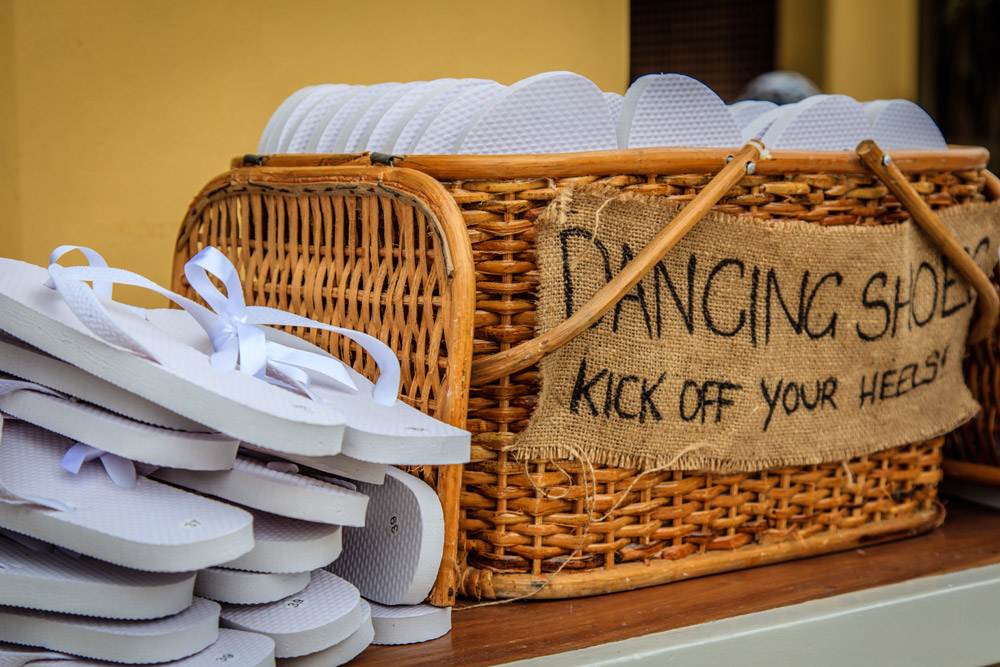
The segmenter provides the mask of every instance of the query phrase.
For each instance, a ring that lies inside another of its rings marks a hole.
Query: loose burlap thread
[[[514,454],[521,458],[566,458],[581,451],[597,465],[734,472],[844,460],[947,433],[979,410],[960,374],[965,339],[974,308],[974,293],[912,222],[882,226],[824,227],[796,220],[761,220],[711,212],[654,269],[595,325],[540,363],[542,391],[528,427],[516,440]],[[539,220],[537,249],[541,280],[537,313],[540,332],[548,331],[587,301],[677,214],[679,206],[655,198],[589,186],[564,189]],[[995,265],[1000,232],[1000,210],[996,203],[958,206],[938,213],[942,222],[987,272]]]

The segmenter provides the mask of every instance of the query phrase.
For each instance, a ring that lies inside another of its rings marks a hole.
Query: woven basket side
[[[709,171],[663,175],[610,173],[579,177],[580,163],[556,162],[575,175],[557,179],[520,168],[517,178],[481,179],[494,163],[474,165],[478,181],[461,177],[462,168],[445,161],[449,202],[461,208],[458,225],[470,263],[462,279],[446,248],[435,245],[436,233],[425,233],[421,246],[418,206],[411,222],[400,223],[395,196],[375,205],[363,203],[375,190],[328,193],[306,183],[321,169],[313,165],[249,168],[244,177],[209,184],[194,206],[179,236],[176,265],[209,242],[258,269],[246,273],[262,286],[246,289],[269,305],[310,308],[323,320],[366,328],[388,342],[405,358],[405,400],[473,431],[472,461],[457,478],[425,471],[443,499],[455,502],[454,527],[461,565],[460,592],[476,597],[511,597],[539,587],[538,575],[560,571],[539,597],[558,597],[619,590],[639,565],[685,559],[685,571],[705,573],[747,566],[763,553],[782,549],[800,556],[888,537],[896,530],[927,529],[937,518],[936,486],[941,476],[941,439],[908,445],[851,461],[725,476],[603,467],[593,471],[575,460],[514,460],[511,441],[531,416],[539,389],[537,368],[527,368],[489,383],[468,387],[469,358],[484,359],[534,336],[537,287],[534,222],[559,189],[577,183],[594,183],[684,202],[692,200],[711,178]],[[844,158],[836,171],[810,174],[807,158],[785,175],[764,169],[741,180],[715,208],[729,214],[807,219],[821,225],[892,224],[909,216],[876,178],[856,172],[857,162]],[[909,177],[915,189],[933,209],[982,200],[984,175],[979,169],[931,172],[927,167],[940,161],[922,158],[923,170]],[[431,350],[435,326],[445,327],[446,293],[463,284],[469,289],[468,303],[451,313],[468,312],[467,330],[443,334],[444,353]],[[407,267],[408,285],[419,283],[430,293],[416,296],[393,277],[393,268],[412,261],[440,274],[435,281]],[[232,231],[233,220],[248,213],[260,226]],[[215,199],[237,201],[237,212],[219,210],[212,214]],[[350,347],[343,350],[359,370],[372,372]],[[399,230],[415,224],[411,237]],[[253,196],[237,191],[252,186]],[[402,244],[415,243],[412,254]]]
[[[465,423],[471,346],[474,278],[464,227],[456,207],[438,183],[421,174],[405,170],[353,169],[308,174],[235,170],[210,183],[192,204],[178,236],[175,252],[173,290],[197,299],[184,277],[183,264],[209,244],[221,250],[238,268],[247,304],[276,308],[334,325],[362,331],[391,346],[401,363],[400,398],[420,410],[461,428]],[[430,599],[436,604],[452,604],[455,592],[458,502],[461,466],[422,466],[409,469],[439,493],[446,516],[445,548],[441,574]],[[304,328],[285,329],[333,353],[374,382],[378,373],[373,359],[349,339],[326,331]]]
[[[964,363],[965,380],[982,409],[973,419],[949,435],[945,452],[949,459],[1000,468],[1000,424],[997,419],[1000,408],[1000,337],[995,329],[989,338],[971,347]],[[1000,288],[1000,267],[996,268],[991,277],[994,284]],[[996,480],[978,480],[985,483],[996,484]]]
[[[609,575],[622,564],[650,559],[674,559],[854,529],[932,508],[940,475],[942,439],[893,449],[851,461],[722,477],[672,471],[645,474],[638,469],[598,468],[591,476],[579,461],[516,461],[510,451],[514,436],[526,426],[539,391],[537,368],[532,367],[470,390],[468,428],[474,432],[473,463],[465,469],[461,527],[468,567],[463,574],[463,593],[474,596],[510,596],[512,589],[504,587],[505,575],[602,569]],[[594,183],[680,202],[690,202],[710,180],[709,173],[662,176],[614,175],[548,179],[457,181],[446,184],[466,217],[478,277],[474,362],[534,336],[538,275],[534,245],[534,221],[560,188],[581,183]],[[791,175],[755,174],[746,177],[714,207],[725,213],[763,218],[798,218],[824,225],[880,225],[904,221],[910,216],[882,183],[868,174],[807,173]],[[984,200],[982,171],[911,174],[912,186],[933,209]]]

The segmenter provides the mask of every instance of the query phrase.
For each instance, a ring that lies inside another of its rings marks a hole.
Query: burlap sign
[[[944,434],[973,416],[979,408],[963,381],[962,364],[975,294],[914,224],[825,227],[796,220],[762,220],[712,213],[697,224],[650,273],[593,327],[541,362],[541,393],[529,425],[514,443],[519,457],[586,457],[599,464],[732,472],[837,461]],[[541,284],[537,314],[540,332],[551,329],[589,299],[677,213],[678,207],[660,200],[597,188],[579,188],[562,191],[539,222],[537,242]],[[995,203],[953,207],[938,216],[985,271],[993,270],[1000,238],[1000,209]]]

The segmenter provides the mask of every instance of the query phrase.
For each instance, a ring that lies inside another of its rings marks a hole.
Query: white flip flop
[[[364,526],[368,496],[351,489],[344,483],[328,481],[298,473],[298,467],[290,463],[283,465],[263,462],[239,455],[230,471],[196,471],[167,468],[160,468],[150,474],[153,478],[205,494],[281,516],[308,521],[346,526]]]
[[[348,662],[359,655],[372,644],[375,633],[371,616],[371,606],[365,601],[361,599],[360,604],[362,611],[362,625],[346,639],[328,648],[314,653],[296,657],[279,659],[278,664],[282,667],[334,667]]]
[[[163,428],[132,420],[96,406],[77,401],[36,384],[13,379],[0,372],[0,412],[4,413],[101,450],[132,460],[159,466],[168,466],[200,470],[226,470],[231,468],[239,447],[239,440],[217,433],[189,432]]]
[[[374,109],[378,110],[382,108],[381,100],[387,97],[394,99],[397,89],[406,84],[396,82],[388,82],[368,86],[367,95],[363,96],[359,105],[354,111],[353,115],[342,126],[329,152],[334,153],[341,153],[352,152],[350,147],[355,146],[362,130],[359,126],[368,116],[369,110]]]
[[[775,105],[773,108],[767,109],[747,122],[746,125],[741,127],[741,132],[745,142],[754,139],[761,140],[764,135],[777,118],[783,114],[786,109],[793,105]]]
[[[275,452],[243,442],[242,449],[264,460],[282,460],[289,461],[314,470],[372,484],[382,484],[385,476],[386,464],[363,461],[341,454],[330,456],[306,456]]]
[[[939,128],[927,112],[914,102],[904,99],[868,101],[862,105],[871,127],[872,138],[884,149],[910,149],[943,150],[947,149],[947,144]]]
[[[388,89],[384,94],[375,99],[371,105],[367,107],[355,124],[353,129],[346,142],[343,152],[351,153],[367,150],[369,138],[385,113],[402,97],[408,92],[414,90],[427,83],[426,81],[404,83]]]
[[[863,107],[853,98],[843,95],[815,95],[790,105],[780,107],[781,111],[760,138],[767,148],[773,150],[847,150],[854,151],[859,143],[870,135],[871,131]]]
[[[317,124],[306,148],[307,153],[332,153],[342,133],[344,133],[344,144],[354,125],[366,108],[372,104],[378,96],[385,93],[389,88],[401,85],[395,81],[359,87],[344,103],[330,110]]]
[[[122,619],[151,619],[179,613],[191,605],[195,573],[155,573],[132,570],[85,557],[74,558],[58,550],[37,551],[5,537],[0,537],[0,605],[71,614]]]
[[[283,145],[279,147],[279,151],[287,153],[299,153],[304,151],[313,133],[320,122],[332,109],[337,108],[358,91],[361,87],[342,84],[336,84],[326,88],[322,96],[310,100],[308,107],[298,120]]]
[[[280,130],[272,136],[272,146],[268,152],[276,152],[285,153],[298,125],[312,107],[316,103],[328,94],[336,90],[336,84],[321,84],[311,90],[291,109]]]
[[[195,432],[209,432],[208,428],[116,386],[31,346],[0,331],[0,370],[23,379],[91,403],[134,420],[171,429]]]
[[[122,488],[116,485],[96,462],[82,467],[75,475],[59,467],[62,458],[73,443],[65,438],[21,421],[9,419],[3,422],[0,437],[0,527],[102,560],[139,570],[162,572],[189,572],[233,560],[252,549],[252,517],[242,510],[141,477],[137,477],[135,488]]]
[[[624,103],[624,96],[615,92],[604,92],[603,95],[613,124],[617,127],[617,121]],[[616,138],[616,148],[617,146],[617,136]]]
[[[463,129],[490,100],[506,88],[500,84],[490,81],[483,85],[470,87],[453,99],[428,120],[420,132],[412,141],[412,146],[408,152],[416,154],[451,154],[455,153]]]
[[[301,101],[313,91],[320,87],[315,85],[305,87],[295,91],[282,102],[269,119],[259,141],[257,151],[259,153],[270,153],[276,151],[278,140],[289,116]]]
[[[363,609],[358,591],[348,583],[323,570],[313,572],[312,582],[303,591],[278,601],[262,605],[223,605],[220,615],[220,623],[226,627],[265,634],[275,641],[275,658],[302,656],[326,649],[347,639],[363,623]]]
[[[274,641],[265,636],[255,633],[224,629],[218,631],[218,639],[208,647],[193,655],[174,661],[158,663],[159,667],[206,667],[212,665],[224,664],[228,667],[274,667]],[[37,648],[21,647],[14,644],[0,643],[0,666],[5,667],[112,667],[123,663],[87,659]]]
[[[338,526],[323,523],[309,522],[279,516],[258,510],[247,509],[253,516],[254,547],[249,553],[222,565],[227,568],[256,572],[288,574],[314,570],[327,566],[339,557],[342,550],[342,529]]]
[[[523,154],[562,153],[617,149],[615,126],[609,117],[607,104],[599,87],[587,78],[571,72],[557,71],[543,73],[526,78],[501,91],[484,105],[466,125],[456,141],[454,153],[463,154]]]
[[[269,603],[295,594],[306,588],[311,581],[310,571],[284,574],[250,572],[220,567],[213,567],[198,571],[194,590],[196,595],[222,603],[252,605]]]
[[[440,501],[432,489],[419,479],[396,468],[389,468],[383,485],[377,486],[358,483],[359,490],[370,497],[365,528],[344,528],[344,546],[342,555],[326,569],[356,585],[366,599],[389,605],[420,603],[427,597],[436,578],[443,552],[444,520]]]
[[[278,153],[287,153],[289,145],[300,124],[314,106],[328,95],[337,91],[343,84],[322,84],[315,87],[296,104],[289,113],[279,133],[274,136],[274,143],[271,152]]]
[[[228,372],[215,369],[205,355],[171,339],[160,330],[126,308],[110,301],[101,305],[138,349],[146,349],[157,359],[169,360],[168,366],[113,345],[93,332],[75,316],[59,293],[44,286],[50,274],[44,269],[12,260],[0,259],[0,328],[50,354],[197,422],[239,438],[281,450],[288,449],[308,454],[332,454],[338,452],[343,430],[343,415],[335,409],[241,372]],[[121,336],[123,346],[132,342]]]
[[[371,382],[352,369],[345,368],[357,388],[357,392],[346,392],[324,376],[312,375],[309,389],[321,401],[341,409],[347,421],[340,452],[358,460],[374,463],[404,465],[439,465],[463,463],[469,461],[471,436],[468,432],[435,419],[399,400],[390,406],[380,404],[373,399]],[[173,309],[160,309],[147,311],[147,320],[160,327],[172,338],[207,353],[211,352],[211,344],[198,324],[184,311]],[[283,346],[334,359],[322,349],[294,335],[269,327],[261,327],[267,339]]]
[[[624,103],[618,119],[617,131],[618,147],[624,148],[685,146],[737,148],[743,144],[739,128],[725,104],[716,93],[696,79],[679,74],[655,74],[641,77],[632,83],[625,96]]]
[[[342,412],[309,398],[303,365],[318,369],[351,389],[354,385],[343,364],[329,357],[311,355],[266,341],[257,324],[269,322],[327,329],[354,340],[371,353],[382,372],[373,394],[378,403],[393,404],[398,390],[398,360],[387,346],[367,334],[335,327],[273,309],[244,305],[237,270],[220,251],[208,246],[185,265],[185,275],[215,312],[129,272],[102,266],[63,267],[52,263],[48,270],[12,260],[0,259],[0,328],[42,350],[199,423],[232,436],[273,450],[310,455],[338,454],[343,430]],[[182,306],[208,333],[201,334],[215,346],[216,353],[208,356],[171,338],[143,318],[144,312],[109,300],[112,283],[137,285],[155,291]],[[223,295],[210,280],[210,273],[226,283],[228,295]],[[89,249],[82,249],[90,261],[104,263],[100,256]],[[53,252],[53,259],[76,247],[64,245]],[[49,278],[56,289],[47,288]],[[82,282],[93,281],[94,289]]]
[[[458,80],[441,90],[433,93],[412,107],[410,111],[400,119],[386,142],[385,151],[391,153],[406,153],[411,152],[417,138],[422,135],[426,127],[438,113],[454,99],[471,88],[486,86],[491,84],[500,85],[493,81],[485,79],[466,78]]]
[[[198,653],[217,641],[220,612],[218,603],[195,597],[192,605],[180,613],[155,620],[126,620],[104,619],[0,606],[0,641],[38,647],[93,659],[134,664],[144,664],[176,660]]]
[[[444,78],[420,83],[405,89],[399,97],[386,108],[363,140],[362,149],[370,151],[391,152],[392,145],[389,141],[390,137],[395,141],[394,130],[403,118],[409,118],[415,110],[433,96],[454,85],[459,80],[451,78]]]
[[[388,606],[369,601],[372,609],[372,620],[375,631],[374,645],[393,645],[419,643],[436,639],[451,631],[451,607],[435,607],[427,604]]]
[[[729,110],[741,131],[753,120],[762,114],[778,107],[776,103],[764,100],[743,100],[728,105]]]

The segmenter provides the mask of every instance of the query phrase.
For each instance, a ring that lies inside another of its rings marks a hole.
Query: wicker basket
[[[413,470],[436,488],[444,505],[447,525],[445,557],[430,602],[449,605],[457,593],[477,598],[570,597],[622,590],[839,550],[928,531],[944,518],[935,493],[941,474],[943,437],[848,461],[731,475],[615,468],[588,470],[573,460],[516,461],[509,451],[512,438],[525,427],[539,393],[537,368],[509,361],[520,343],[535,340],[536,271],[533,222],[560,188],[576,182],[600,184],[701,206],[727,160],[726,150],[640,149],[588,154],[499,157],[445,156],[244,156],[206,186],[191,205],[178,234],[173,289],[190,294],[181,265],[206,244],[220,248],[240,269],[248,303],[276,307],[378,336],[400,353],[403,400],[474,433],[471,464]],[[778,152],[718,191],[717,211],[761,217],[793,217],[827,225],[894,223],[909,217],[907,210],[853,153]],[[892,156],[909,183],[908,191],[934,209],[985,199],[987,151],[975,147],[936,152],[899,151]],[[369,377],[375,369],[350,343],[323,332],[295,331],[346,359]]]
[[[972,420],[948,435],[946,440],[944,469],[949,477],[963,482],[1000,488],[1000,392],[1000,337],[995,329],[989,338],[971,347],[964,363],[966,382],[983,408]],[[1000,198],[1000,182],[991,174],[987,185],[993,199]],[[992,276],[993,283],[1000,286],[1000,266]]]

